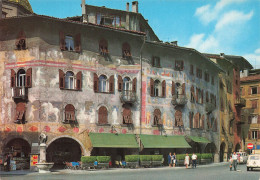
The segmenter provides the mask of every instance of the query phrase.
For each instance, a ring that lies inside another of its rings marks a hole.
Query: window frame
[[[196,77],[200,79],[202,79],[202,69],[196,68]]]
[[[65,50],[68,51],[75,51],[75,48],[74,37],[70,35],[65,35]]]

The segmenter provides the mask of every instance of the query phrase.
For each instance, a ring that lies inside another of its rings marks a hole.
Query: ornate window
[[[97,92],[102,93],[114,93],[114,75],[110,75],[109,80],[106,75],[100,75],[98,78],[98,76],[95,72],[94,74],[94,92],[99,93]]]
[[[159,109],[155,109],[154,112],[154,118],[153,125],[158,126],[158,125],[162,125],[163,123],[162,122],[161,115],[161,111]]]
[[[74,37],[70,35],[65,35],[63,31],[62,33],[60,30],[60,49],[63,51],[71,51],[80,52],[81,50],[81,36],[80,34],[76,34]]]
[[[17,73],[16,75],[16,73],[12,68],[11,73],[11,87],[31,87],[32,85],[32,68],[29,68],[26,72],[24,69],[20,69]]]
[[[64,122],[67,123],[74,123],[76,122],[75,113],[75,109],[73,105],[69,104],[67,106],[66,104],[65,111],[65,117]]]
[[[159,80],[155,80],[155,82],[151,77],[150,82],[150,93],[152,97],[166,97],[166,83],[165,79],[163,82],[162,80],[162,84]]]
[[[70,71],[68,71],[67,73],[66,71],[65,80],[65,89],[74,89],[75,88],[75,84],[74,73]]]
[[[21,102],[17,104],[16,107],[16,113],[14,121],[14,123],[20,124],[24,124],[25,122],[25,115],[24,117],[26,109],[26,104]]]
[[[99,92],[108,92],[108,86],[107,83],[108,85],[108,80],[106,76],[105,75],[101,75],[99,78]]]
[[[17,74],[17,87],[24,87],[25,86],[26,74],[24,69],[20,69]]]
[[[75,77],[75,74],[71,71],[67,71],[66,74],[61,70],[59,70],[59,85],[60,89],[64,89],[77,90],[81,90],[82,88],[82,73],[80,70],[76,75]]]
[[[108,112],[106,107],[105,106],[101,106],[98,111],[98,124],[102,125],[107,124],[108,124]]]
[[[127,108],[124,108],[123,113],[123,124],[132,124],[133,123],[132,120],[132,113],[130,108],[129,107],[125,107]]]
[[[182,127],[184,124],[183,125],[182,112],[178,110],[175,112],[175,126],[178,127]]]

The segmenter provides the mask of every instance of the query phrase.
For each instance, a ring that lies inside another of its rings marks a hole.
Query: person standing
[[[176,163],[176,156],[175,152],[172,156],[173,167],[175,167]]]
[[[237,155],[235,151],[232,156],[233,164],[234,171],[236,171],[237,165]]]
[[[186,167],[186,169],[187,169],[189,165],[190,158],[187,152],[186,154],[184,163]]]
[[[232,171],[232,167],[233,161],[232,156],[230,156],[229,161],[230,171]]]
[[[196,168],[197,159],[197,155],[194,153],[193,152],[192,159],[192,168]]]
[[[168,156],[168,162],[170,168],[172,165],[172,158],[171,151]]]

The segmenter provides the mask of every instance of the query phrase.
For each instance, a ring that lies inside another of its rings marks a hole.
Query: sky
[[[216,53],[214,54],[224,53],[230,55],[236,55],[245,57],[255,68],[260,68],[260,0],[139,0],[139,12],[145,17],[159,39],[165,42],[178,41],[179,46],[194,48],[203,53]],[[29,0],[33,9],[34,13],[44,15],[62,18],[81,15],[81,0]],[[86,0],[86,4],[97,6],[105,6],[114,9],[126,10],[126,3],[129,2],[131,11],[131,1],[123,0]]]

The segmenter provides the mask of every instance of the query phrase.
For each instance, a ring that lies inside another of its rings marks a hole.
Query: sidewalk
[[[174,167],[162,166],[164,167],[145,168],[138,168],[134,169],[126,168],[118,168],[100,169],[81,170],[57,169],[53,170],[50,174],[79,174],[98,173],[116,172],[118,171],[122,172],[123,171],[133,171],[152,170],[164,170],[171,169],[176,170],[181,169],[185,169],[185,166],[180,166],[182,167],[176,166],[178,167]],[[28,170],[18,170],[16,171],[11,171],[7,172],[3,171],[0,171],[0,178],[2,175],[6,176],[11,175],[15,176],[16,175],[41,175],[37,172],[35,172]],[[223,162],[219,163],[215,163],[204,165],[197,165],[197,168],[204,168],[218,166],[223,166],[229,164],[228,162]]]

